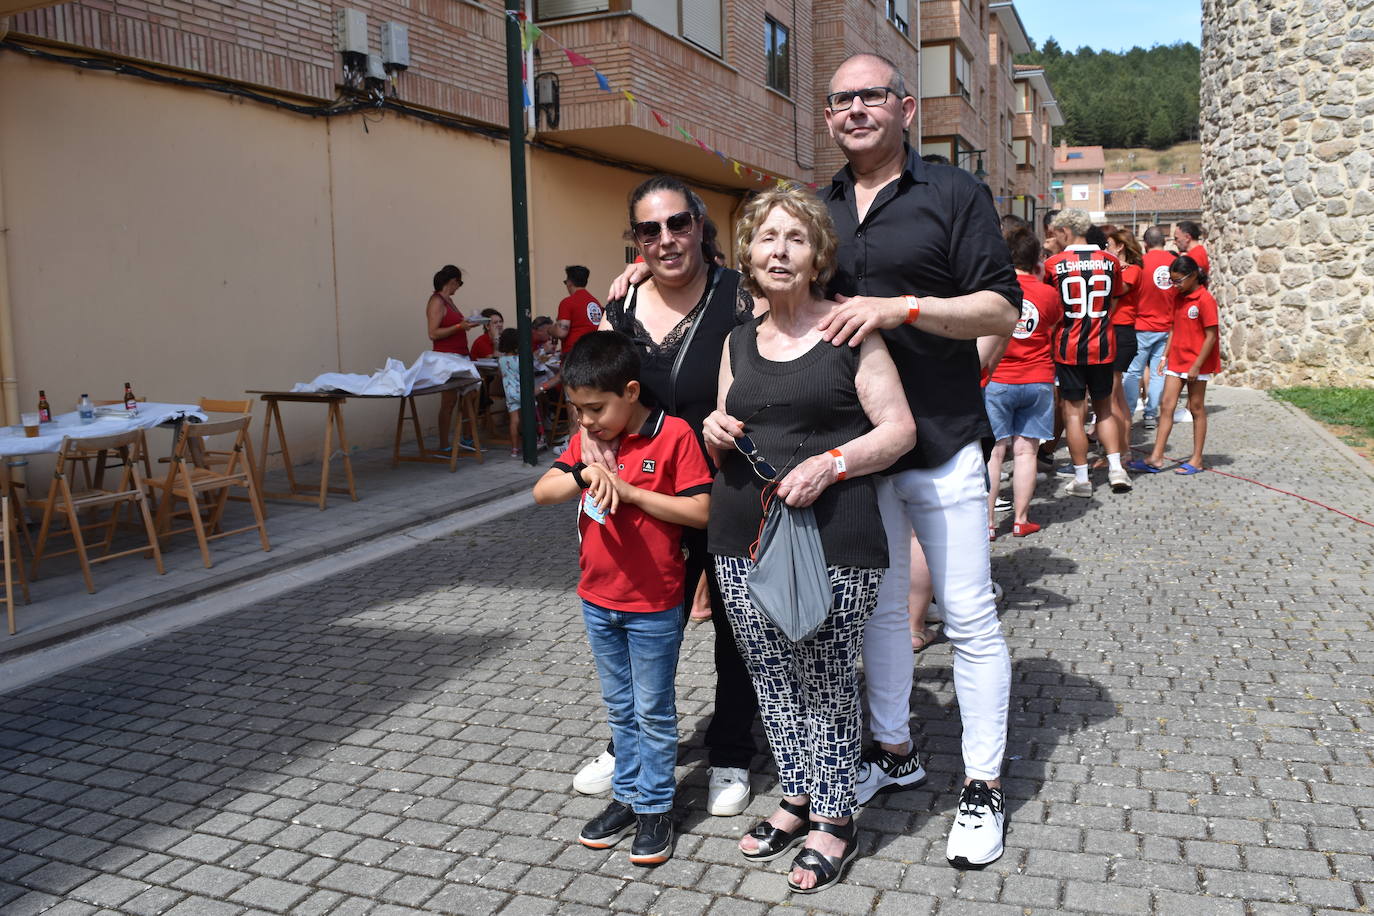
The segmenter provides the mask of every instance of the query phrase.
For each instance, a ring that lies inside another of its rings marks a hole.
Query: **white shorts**
[[[1166,369],[1162,372],[1166,376],[1170,376],[1186,380],[1188,380],[1188,374]],[[1214,375],[1210,374],[1201,374],[1196,377],[1195,381],[1210,381]]]

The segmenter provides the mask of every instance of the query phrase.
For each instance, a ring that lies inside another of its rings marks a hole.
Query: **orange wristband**
[[[905,321],[906,324],[911,325],[915,324],[919,317],[921,309],[917,297],[907,294],[904,298],[908,307],[908,315]]]
[[[842,481],[846,479],[846,463],[843,454],[837,449],[831,449],[828,453],[833,457],[837,476],[837,481]]]

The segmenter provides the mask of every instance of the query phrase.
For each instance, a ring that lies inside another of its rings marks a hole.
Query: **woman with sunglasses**
[[[629,197],[630,235],[642,256],[647,275],[623,296],[608,299],[599,329],[620,331],[639,345],[642,360],[641,391],[649,402],[685,420],[697,431],[716,404],[716,383],[721,347],[733,327],[753,317],[754,300],[739,287],[740,273],[711,262],[705,204],[682,180],[658,175],[638,185]],[[707,809],[711,815],[732,816],[744,810],[751,798],[749,767],[756,750],[752,730],[757,711],[750,678],[739,653],[716,588],[704,530],[685,529],[683,542],[687,552],[685,609],[692,608],[700,586],[706,588],[711,608],[717,678],[715,708],[705,736],[709,767]],[[610,747],[575,774],[574,788],[589,795],[609,790],[614,764],[614,748]],[[614,454],[607,445],[583,436],[583,456],[588,463],[598,459],[615,468]]]
[[[720,361],[718,407],[706,420],[703,435],[719,461],[707,533],[725,605],[754,684],[784,796],[777,810],[739,842],[744,858],[769,861],[804,842],[787,879],[792,890],[809,894],[836,883],[858,850],[852,818],[861,733],[857,671],[863,636],[889,557],[872,477],[915,446],[915,426],[895,367],[879,335],[868,335],[859,347],[833,347],[822,338],[817,326],[836,304],[822,298],[825,284],[834,271],[837,236],[827,209],[817,197],[797,188],[768,190],[748,203],[737,231],[737,252],[747,290],[766,299],[770,310],[731,333]],[[792,643],[750,600],[747,584],[766,506],[775,501],[813,507],[834,596],[834,607],[816,635]]]

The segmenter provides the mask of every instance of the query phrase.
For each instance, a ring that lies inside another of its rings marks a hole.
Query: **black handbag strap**
[[[724,270],[713,264],[710,268],[712,274],[703,298],[694,309],[698,313],[690,325],[677,353],[669,376],[667,412],[671,415],[676,415],[676,383],[683,363],[697,329],[709,308]],[[631,288],[624,310],[626,326],[632,328],[634,324],[637,305],[635,298],[638,286]]]

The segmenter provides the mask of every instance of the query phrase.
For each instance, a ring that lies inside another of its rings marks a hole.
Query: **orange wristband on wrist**
[[[907,295],[903,297],[908,307],[908,315],[905,321],[906,324],[911,325],[915,324],[919,317],[921,309],[917,297],[911,295]]]
[[[827,452],[833,457],[836,471],[836,477],[837,481],[842,481],[846,479],[846,464],[844,456],[839,449],[832,449]]]

